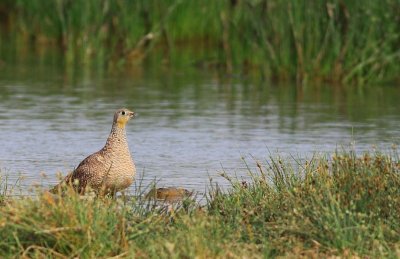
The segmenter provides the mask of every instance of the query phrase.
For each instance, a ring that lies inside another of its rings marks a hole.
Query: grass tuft
[[[249,172],[250,178],[244,181],[224,175],[231,182],[231,188],[227,191],[214,187],[208,192],[206,205],[201,205],[187,201],[181,206],[166,210],[139,197],[127,199],[84,199],[72,193],[63,198],[45,193],[35,197],[20,199],[13,198],[0,207],[0,254],[4,256],[51,257],[104,257],[115,256],[138,257],[268,257],[283,256],[306,257],[342,256],[347,257],[398,257],[400,253],[400,162],[398,154],[385,155],[380,153],[357,155],[352,152],[335,152],[331,157],[315,156],[309,161],[284,161],[279,158],[270,158],[264,167],[257,161],[257,172]]]

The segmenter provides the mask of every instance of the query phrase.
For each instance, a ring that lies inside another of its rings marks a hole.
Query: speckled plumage
[[[73,186],[75,190],[82,194],[89,188],[102,195],[110,193],[113,194],[118,191],[125,189],[133,183],[136,171],[135,166],[130,153],[126,137],[125,125],[135,114],[127,109],[120,109],[115,113],[111,131],[106,143],[102,149],[84,159],[72,173],[67,176],[60,184],[53,188],[54,193],[65,183]]]

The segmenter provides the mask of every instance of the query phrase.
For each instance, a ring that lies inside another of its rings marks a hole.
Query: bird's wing
[[[84,194],[87,186],[98,187],[102,185],[104,179],[111,168],[112,163],[110,159],[100,150],[84,159],[78,166],[75,170],[66,176],[63,181],[51,189],[50,192],[54,193],[58,193],[63,190],[65,185],[72,186],[79,194]]]
[[[105,156],[103,152],[99,151],[89,156],[83,160],[73,172],[71,175],[69,182],[73,183],[78,179],[79,186],[78,190],[80,194],[84,191],[88,184],[93,187],[96,186],[101,186],[105,176],[110,169],[112,164],[110,159]]]

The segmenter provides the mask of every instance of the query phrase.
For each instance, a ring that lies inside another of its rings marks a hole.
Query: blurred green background
[[[333,0],[221,0],[217,1],[171,0],[158,1],[152,0],[1,0],[0,5],[0,58],[2,66],[9,62],[13,63],[31,60],[38,62],[57,63],[69,69],[77,66],[96,71],[112,71],[146,65],[181,68],[189,66],[220,71],[224,73],[257,76],[274,81],[287,81],[357,85],[398,82],[400,78],[400,0],[373,0],[355,1]]]

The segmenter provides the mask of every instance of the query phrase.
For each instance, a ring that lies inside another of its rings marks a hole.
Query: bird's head
[[[120,128],[124,128],[126,124],[130,119],[135,117],[135,113],[125,108],[124,108],[117,110],[114,115],[114,123],[116,123]]]

